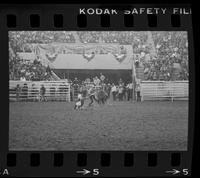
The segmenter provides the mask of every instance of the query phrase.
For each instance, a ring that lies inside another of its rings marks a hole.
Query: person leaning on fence
[[[22,88],[22,99],[23,101],[27,101],[28,97],[28,87],[26,83],[24,83],[24,86]]]
[[[46,89],[42,83],[40,90],[40,101],[46,101],[45,95],[46,91]]]
[[[135,92],[136,90],[136,101],[141,101],[141,96],[140,95],[141,89],[139,81],[136,85]]]
[[[19,101],[20,99],[20,97],[21,89],[19,84],[17,84],[16,89],[16,101]]]

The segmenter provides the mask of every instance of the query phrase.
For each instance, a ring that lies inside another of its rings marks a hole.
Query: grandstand
[[[44,65],[49,65],[54,72],[62,79],[68,78],[73,80],[75,76],[76,77],[83,79],[97,75],[102,72],[111,80],[117,82],[121,77],[125,80],[131,80],[132,61],[133,55],[132,47],[129,45],[122,45],[127,54],[121,56],[121,62],[113,53],[118,52],[119,45],[113,44],[92,44],[88,45],[64,44],[57,44],[59,43],[53,45],[56,47],[59,52],[55,60],[49,60],[45,53],[44,49],[49,47],[45,45],[35,46],[40,52],[41,63]],[[22,52],[24,53],[18,53],[19,57],[24,61],[34,61],[36,53],[28,53]],[[91,52],[96,51],[96,54],[90,59],[83,55],[83,49],[89,49]],[[62,50],[66,52],[62,52]]]
[[[188,51],[187,32],[136,32],[124,31],[126,32],[106,31],[103,32],[91,31],[68,32],[64,31],[33,31],[17,31],[13,32],[9,32],[9,49],[10,55],[9,62],[10,80],[18,80],[22,77],[29,81],[38,81],[67,79],[72,80],[77,76],[81,81],[98,75],[103,72],[110,83],[117,83],[120,78],[126,83],[132,80],[149,81],[151,84],[154,81],[181,81],[187,83],[189,75],[188,68]]]

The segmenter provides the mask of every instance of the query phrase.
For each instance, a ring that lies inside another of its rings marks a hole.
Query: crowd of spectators
[[[89,31],[91,32],[85,31],[81,31],[77,32],[77,33],[81,42],[84,43],[96,43],[100,42],[100,36],[101,32],[95,31]]]
[[[146,80],[188,80],[189,73],[188,64],[188,49],[187,32],[168,32],[164,31],[158,32],[157,31],[151,32],[151,36],[153,43],[149,44],[149,32],[115,31],[80,31],[76,33],[68,31],[69,32],[63,31],[16,31],[14,32],[9,32],[9,40],[10,44],[9,48],[12,48],[15,54],[18,52],[23,51],[30,52],[31,50],[28,44],[35,43],[41,43],[43,44],[59,42],[60,43],[73,43],[80,42],[85,44],[88,43],[116,43],[122,45],[132,45],[133,49],[133,53],[138,57],[137,62],[144,67],[144,74]],[[48,76],[45,67],[40,64],[37,65],[33,63],[19,63],[19,60],[11,60],[9,66],[10,70],[11,76],[12,76],[18,72],[18,76],[22,75],[30,80],[34,79],[35,80],[44,79]],[[155,49],[156,54],[152,55],[151,48]],[[103,50],[99,53],[105,53]]]
[[[42,65],[40,61],[35,60],[32,62],[28,61],[28,62],[25,61],[21,62],[23,61],[18,62],[15,67],[15,71],[10,70],[9,72],[10,74],[10,79],[28,81],[39,81],[50,80],[51,78],[51,70],[48,66],[46,67],[43,65]],[[11,64],[12,65],[16,65],[12,63],[14,62],[12,60],[9,67],[12,68]]]
[[[62,31],[15,31],[13,32],[9,32],[9,39],[12,44],[14,43],[14,45],[17,51],[20,52],[24,52],[22,51],[28,52],[32,51],[31,50],[28,44],[34,43],[41,44],[58,43],[75,43],[75,38],[72,32]]]
[[[144,72],[146,81],[147,80],[188,80],[189,75],[188,64],[188,50],[187,33],[185,32],[178,33],[176,32],[152,32],[152,35],[156,51],[156,55],[154,56],[149,56],[149,60],[145,59],[146,55],[142,55],[140,58],[140,61],[144,67]]]
[[[147,38],[147,33],[145,32],[135,32],[127,31],[123,32],[115,31],[102,31],[104,32],[96,31],[78,31],[77,33],[78,39],[75,38],[74,33],[70,32],[62,31],[17,31],[13,32],[9,32],[9,39],[12,43],[16,43],[14,45],[18,52],[23,51],[30,52],[30,48],[28,44],[34,43],[45,44],[58,42],[59,43],[74,43],[78,42],[85,43],[116,43],[124,45],[130,44],[134,44],[136,46],[145,44],[145,42]],[[78,40],[80,41],[75,41]]]
[[[146,41],[147,37],[147,33],[143,32],[144,33],[139,32],[125,31],[121,32],[117,31],[105,31],[101,32],[91,31],[80,31],[82,32],[77,32],[79,36],[81,42],[84,43],[116,43],[125,45],[130,44],[138,44],[138,43],[142,44]]]
[[[107,93],[109,98],[113,101],[129,101],[133,100],[133,92],[135,91],[136,100],[139,101],[140,101],[140,89],[139,82],[136,82],[136,84],[135,89],[132,82],[127,80],[128,81],[125,81],[120,78],[119,79],[117,82],[113,83],[112,83],[110,79],[105,77],[101,72],[100,75],[92,78],[87,78],[84,80],[82,80],[82,81],[77,78],[76,78],[73,80],[69,80],[69,81],[71,88],[71,99],[72,101],[77,98],[79,92],[83,94],[83,97],[86,97],[90,87],[95,87],[97,91],[100,89],[101,89]]]

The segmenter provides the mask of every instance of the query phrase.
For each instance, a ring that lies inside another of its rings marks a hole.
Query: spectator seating
[[[106,31],[102,32],[98,31],[80,31],[76,32],[54,31],[36,31],[32,32],[28,31],[14,31],[9,33],[9,48],[12,48],[13,54],[21,51],[30,52],[29,44],[34,43],[76,43],[78,42],[86,44],[87,43],[115,43],[123,45],[132,45],[134,54],[139,55],[139,62],[143,64],[145,73],[144,74],[145,80],[188,80],[189,76],[188,61],[188,47],[187,32],[173,31],[175,32],[165,31],[154,31],[150,33],[148,32],[118,31]],[[11,79],[16,79],[16,71],[21,71],[15,67],[23,66],[20,64],[15,64],[18,60],[16,56],[9,60],[10,73]],[[27,72],[30,80],[36,79],[37,80],[48,80],[48,75],[38,78],[37,72],[32,70]],[[173,72],[173,67],[174,63],[180,65],[180,69],[175,78]],[[155,48],[156,54],[153,56],[151,53],[151,48]],[[30,70],[30,66],[26,67],[25,65],[25,70]],[[150,56],[148,60],[145,59],[148,54]],[[45,75],[45,69],[40,68]],[[33,76],[30,78],[31,75],[35,75]],[[17,80],[19,77],[17,75]]]

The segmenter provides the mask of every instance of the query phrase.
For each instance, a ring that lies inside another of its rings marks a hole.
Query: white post
[[[70,91],[71,87],[69,83],[68,84],[68,88],[69,86],[68,91],[68,100],[70,103],[71,96],[70,92],[71,93]]]
[[[140,84],[140,89],[141,101],[145,100],[143,98],[143,92],[142,81]]]
[[[132,59],[132,81],[133,87],[132,100],[136,100],[136,95],[135,88],[136,80],[135,82],[136,76],[134,75],[136,75],[135,71],[134,58],[135,57],[133,54]]]
[[[174,95],[174,82],[172,85],[172,103],[174,99],[174,97],[173,99]]]

